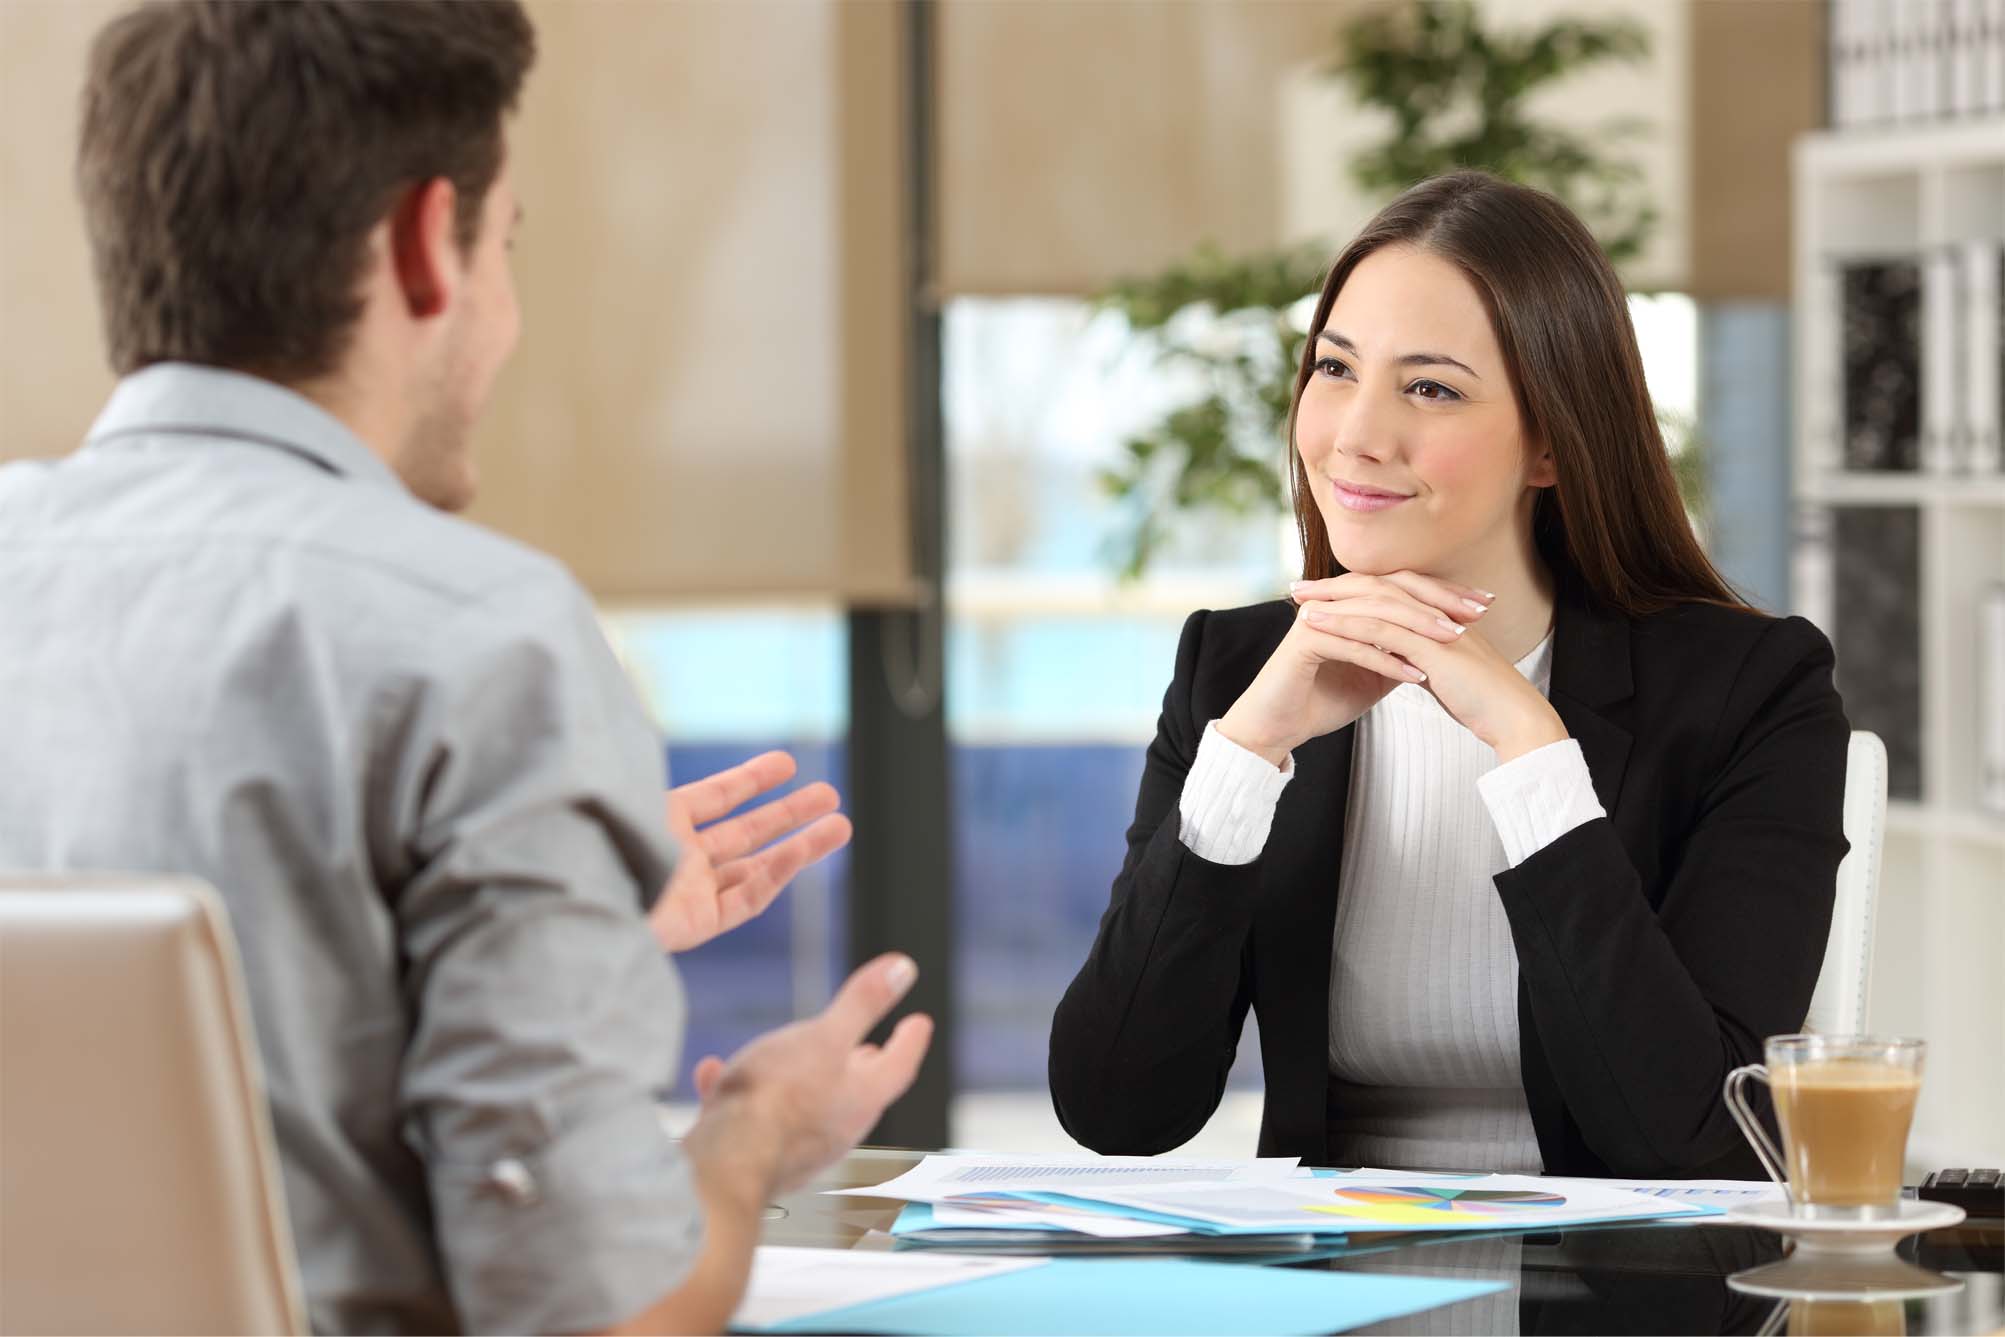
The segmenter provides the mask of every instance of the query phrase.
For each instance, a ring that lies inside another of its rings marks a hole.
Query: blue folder
[[[1009,1195],[1031,1203],[1048,1203],[1110,1216],[1193,1229],[1201,1233],[1233,1233],[1237,1228],[1212,1226],[1205,1222],[1049,1193],[1022,1192]],[[919,1230],[937,1228],[930,1203],[907,1203],[890,1232],[895,1235],[910,1234]],[[1250,1234],[1275,1234],[1344,1233],[1341,1223],[1333,1224],[1326,1233],[1321,1223],[1311,1221],[1298,1229],[1280,1230],[1273,1228],[1239,1231]],[[1059,1225],[1010,1225],[1002,1228],[1074,1233]]]
[[[1309,1271],[1178,1260],[1057,1260],[1029,1269],[824,1312],[756,1331],[791,1333],[933,1334],[956,1337],[1130,1334],[1199,1335],[1309,1334],[1341,1331],[1506,1289],[1505,1283],[1328,1271]]]

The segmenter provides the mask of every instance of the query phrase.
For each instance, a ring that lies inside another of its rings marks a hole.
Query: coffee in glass
[[[1725,1088],[1729,1108],[1773,1177],[1785,1186],[1798,1212],[1809,1216],[1870,1218],[1898,1213],[1906,1144],[1920,1088],[1925,1045],[1921,1040],[1852,1036],[1793,1035],[1770,1038],[1765,1045],[1766,1064],[1747,1065],[1729,1074]],[[1743,1084],[1752,1078],[1769,1084],[1783,1137],[1783,1151],[1779,1155],[1746,1102]]]

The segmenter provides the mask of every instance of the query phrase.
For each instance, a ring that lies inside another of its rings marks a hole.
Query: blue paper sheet
[[[1180,1260],[1059,1260],[1027,1270],[818,1314],[764,1331],[939,1335],[957,1337],[1128,1334],[1200,1335],[1309,1334],[1339,1331],[1452,1303],[1505,1288],[1504,1283],[1327,1271],[1306,1271]]]

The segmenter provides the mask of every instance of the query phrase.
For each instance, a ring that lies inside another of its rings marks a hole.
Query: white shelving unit
[[[1985,587],[2005,580],[2005,475],[1954,471],[1909,473],[1848,472],[1839,466],[1838,314],[1828,284],[1833,261],[1929,256],[1966,241],[2005,242],[2005,118],[1927,127],[1821,133],[1798,142],[1794,161],[1796,372],[1795,497],[1806,533],[1824,530],[1833,511],[1848,507],[1913,507],[1919,529],[1918,647],[1845,644],[1834,634],[1840,661],[1856,655],[1919,654],[1921,794],[1890,804],[1878,917],[1870,1028],[1878,1032],[1922,1035],[1930,1042],[1929,1068],[1910,1151],[1916,1167],[2005,1164],[2005,831],[2005,816],[1979,805],[1977,609]],[[1844,593],[1806,549],[1798,553],[1797,610],[1833,633]],[[1924,319],[1922,382],[1927,385],[1937,359],[1967,351],[1929,337]]]

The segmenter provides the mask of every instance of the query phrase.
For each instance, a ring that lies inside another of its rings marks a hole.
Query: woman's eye
[[[1332,377],[1338,377],[1348,374],[1349,369],[1344,363],[1334,357],[1324,357],[1318,359],[1314,364],[1315,373]]]
[[[1414,393],[1425,399],[1444,401],[1458,400],[1462,397],[1455,391],[1435,381],[1423,379],[1415,382],[1408,387],[1409,393]]]

